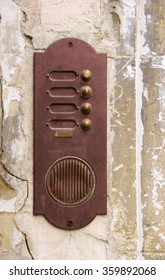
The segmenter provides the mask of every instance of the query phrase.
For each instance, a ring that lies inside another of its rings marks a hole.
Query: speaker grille
[[[65,157],[58,160],[50,167],[46,176],[46,185],[48,190],[50,194],[54,199],[60,203],[69,205],[73,205],[81,203],[90,198],[93,193],[95,186],[95,175],[91,167],[88,163],[81,159],[76,157]]]

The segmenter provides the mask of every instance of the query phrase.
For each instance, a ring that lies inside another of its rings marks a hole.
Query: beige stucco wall
[[[165,259],[165,121],[165,17],[165,4],[164,0],[65,0],[0,0],[1,28],[1,107],[1,154],[0,177],[0,259],[148,259]],[[104,216],[98,216],[87,226],[79,230],[71,231],[65,231],[58,229],[47,222],[43,216],[33,216],[33,55],[34,51],[42,51],[51,43],[56,40],[68,36],[83,39],[92,45],[97,51],[108,52],[108,88],[107,93],[108,115],[108,179],[107,186],[108,214]]]

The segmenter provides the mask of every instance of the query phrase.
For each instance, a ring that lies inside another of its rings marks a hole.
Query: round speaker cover
[[[46,184],[49,194],[58,202],[65,205],[70,206],[79,204],[89,199],[92,195],[94,191],[95,187],[95,175],[93,170],[91,166],[87,162],[80,158],[74,157],[64,157],[57,160],[49,169],[46,176]]]

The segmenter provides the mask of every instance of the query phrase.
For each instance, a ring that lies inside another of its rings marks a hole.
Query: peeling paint
[[[1,100],[2,110],[2,163],[0,167],[0,226],[0,254],[0,259],[6,258],[31,259],[124,259],[165,258],[164,213],[165,180],[164,171],[165,153],[164,155],[165,141],[164,137],[165,129],[165,84],[164,23],[163,17],[165,9],[163,0],[154,1],[138,0],[104,0],[100,1],[90,0],[71,1],[67,0],[60,1],[42,0],[31,1],[25,0],[1,0],[2,19],[1,24],[1,52],[2,86]],[[68,36],[83,39],[91,44],[100,52],[107,52],[108,56],[108,125],[108,153],[107,157],[108,165],[107,173],[108,177],[108,214],[104,217],[98,216],[86,227],[78,231],[63,231],[54,227],[41,216],[33,216],[32,210],[33,198],[33,64],[33,54],[35,49],[42,50],[55,40]]]
[[[141,0],[139,2],[139,7],[137,17],[138,22],[139,26],[139,30],[140,34],[138,35],[139,41],[138,43],[139,45],[140,54],[143,55],[147,55],[150,51],[148,44],[145,39],[145,36],[147,32],[147,29],[146,16],[144,12],[145,12],[146,0],[141,1]]]
[[[7,201],[3,199],[0,200],[0,212],[15,212],[15,206],[17,198],[15,196],[14,198],[7,200]]]
[[[125,166],[122,164],[121,164],[119,165],[113,169],[113,171],[117,171]]]
[[[143,82],[143,75],[140,67],[141,63],[141,58],[140,60],[141,54],[142,41],[141,30],[141,21],[139,21],[139,14],[142,14],[144,9],[145,8],[141,6],[141,0],[138,6],[136,18],[137,18],[137,28],[136,49],[137,47],[136,56],[136,181],[137,203],[137,222],[138,244],[138,249],[137,247],[138,252],[137,256],[139,259],[143,259],[142,253],[143,249],[144,240],[143,229],[143,213],[142,211],[143,207],[141,198],[142,192],[141,177],[142,157],[143,141],[144,129],[143,125],[141,111],[142,113],[142,104]]]
[[[2,16],[1,23],[1,27],[3,32],[1,34],[2,38],[1,36],[2,43],[1,48],[2,54],[7,53],[12,54],[10,53],[16,52],[18,53],[23,51],[25,46],[20,27],[21,15],[20,11],[17,5],[11,0],[1,0],[1,10],[1,18]]]
[[[165,235],[162,234],[164,233],[160,233],[158,236],[164,241],[165,241]]]
[[[4,89],[4,96],[5,94],[4,99],[3,105],[4,111],[4,121],[9,115],[10,117],[11,106],[11,102],[13,101],[17,101],[18,103],[16,104],[19,104],[21,100],[21,98],[19,90],[14,87],[9,86],[9,88],[8,86],[5,93],[5,86]],[[19,113],[17,110],[17,114]]]

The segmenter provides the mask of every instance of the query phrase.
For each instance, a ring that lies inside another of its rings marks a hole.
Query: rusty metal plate
[[[36,52],[34,56],[34,72],[35,78],[34,105],[34,205],[34,215],[43,215],[53,224],[60,228],[67,229],[75,229],[80,228],[88,224],[98,214],[106,214],[107,208],[107,199],[106,195],[107,179],[106,173],[107,151],[107,112],[106,97],[107,57],[105,53],[98,53],[88,44],[80,39],[70,38],[66,38],[57,41],[48,47],[44,53]]]

